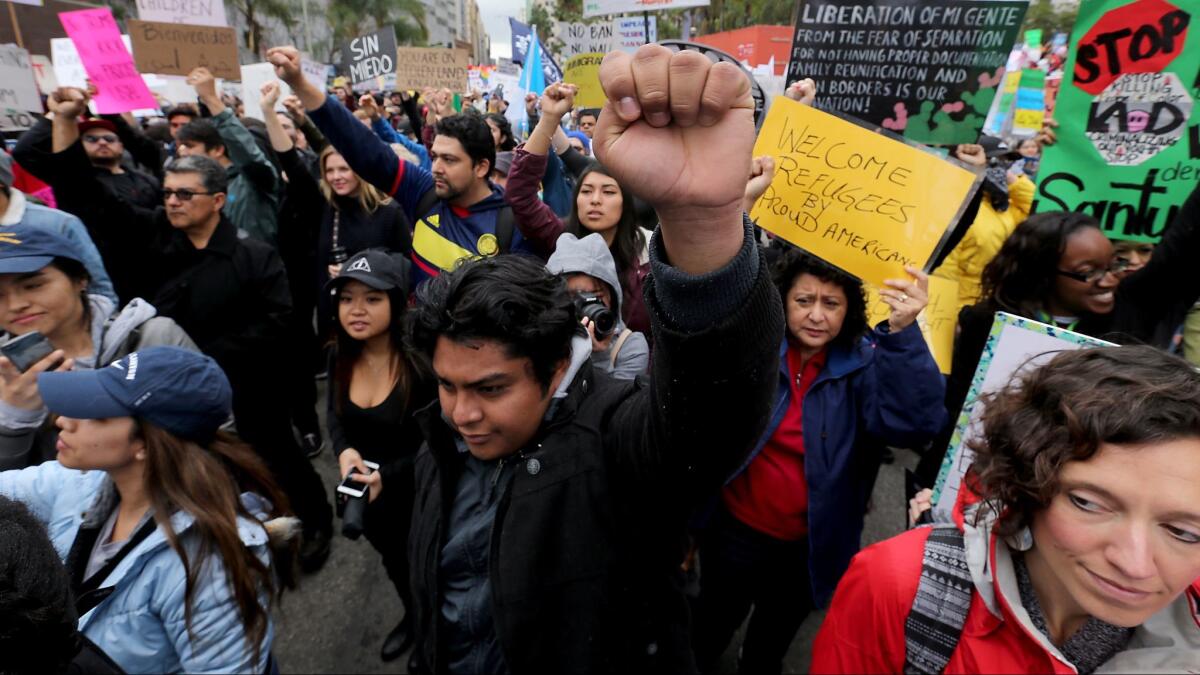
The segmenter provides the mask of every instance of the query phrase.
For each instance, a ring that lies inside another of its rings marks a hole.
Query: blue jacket
[[[492,184],[492,194],[463,210],[439,198],[426,208],[422,203],[424,196],[435,188],[432,174],[415,164],[400,160],[388,145],[362,124],[335,97],[328,97],[322,106],[310,112],[309,117],[359,176],[396,200],[414,227],[412,247],[413,288],[426,279],[454,268],[460,259],[499,254],[496,230],[498,213],[507,208],[500,188]],[[515,229],[508,252],[534,252],[519,231]]]
[[[431,170],[431,160],[427,150],[424,145],[413,141],[393,128],[390,123],[382,118],[375,119],[372,123],[372,129],[380,139],[389,144],[398,143],[414,154],[418,158],[420,167],[427,171]]]
[[[880,463],[879,450],[885,445],[917,448],[930,440],[945,425],[944,380],[916,324],[898,333],[888,333],[886,322],[864,337],[856,348],[830,347],[826,364],[803,398],[804,469],[808,493],[809,571],[816,606],[826,606],[838,582],[859,549],[865,511]],[[770,422],[756,446],[727,484],[748,468],[777,429],[792,401],[787,357],[788,342],[785,337],[780,347],[780,370],[776,402]]]
[[[82,255],[82,262],[91,278],[88,289],[90,293],[102,295],[118,304],[118,299],[101,257],[84,224],[75,216],[67,212],[32,203],[28,199],[22,192],[13,188],[8,188],[9,204],[7,211],[0,215],[0,226],[22,225],[41,228],[53,232],[74,242]]]
[[[79,619],[78,629],[128,673],[198,673],[265,672],[274,629],[269,625],[258,660],[254,663],[236,605],[218,557],[209,558],[194,593],[192,625],[197,641],[189,639],[184,614],[185,568],[160,527],[135,547],[102,583],[100,588],[115,588],[111,594]],[[84,472],[68,469],[54,461],[21,470],[0,472],[0,494],[24,503],[47,528],[51,540],[64,562],[85,519],[91,523],[108,515],[88,512],[111,487],[106,473],[99,471]],[[260,523],[239,518],[238,529],[241,540],[264,563],[269,565],[268,535]],[[171,517],[172,526],[196,563],[196,540],[188,534],[193,521],[192,515],[179,511]],[[252,513],[266,512],[265,503],[256,495],[242,494],[242,501]]]

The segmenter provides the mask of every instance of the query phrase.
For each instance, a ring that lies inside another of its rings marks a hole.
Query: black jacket
[[[553,414],[526,448],[504,460],[515,474],[500,501],[491,534],[489,564],[494,624],[508,670],[516,675],[618,672],[639,673],[694,672],[680,566],[684,555],[686,514],[696,500],[716,491],[747,453],[767,422],[775,381],[783,325],[781,304],[747,226],[746,244],[736,263],[739,291],[714,282],[680,281],[681,274],[659,262],[645,292],[656,336],[652,376],[631,382],[610,380],[584,364]],[[414,512],[409,543],[417,647],[435,672],[445,672],[445,658],[439,640],[440,604],[439,557],[447,536],[448,516],[464,461],[436,402],[420,414],[428,441],[416,459]],[[728,311],[708,314],[707,328],[687,331],[676,320],[683,313],[704,313],[705,297],[737,294]]]
[[[266,374],[282,366],[284,335],[292,304],[280,256],[268,245],[253,239],[239,239],[236,226],[223,216],[204,250],[195,248],[185,234],[170,224],[161,205],[153,210],[140,208],[114,196],[96,180],[80,142],[67,149],[44,157],[60,208],[81,218],[99,249],[120,256],[121,268],[105,263],[115,273],[119,268],[125,280],[157,308],[159,315],[173,318],[205,353],[217,360],[231,380],[235,391],[272,381]]]

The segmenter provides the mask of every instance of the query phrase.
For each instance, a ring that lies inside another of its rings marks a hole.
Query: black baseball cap
[[[410,262],[401,255],[374,247],[357,253],[344,263],[339,274],[328,283],[327,288],[331,290],[338,290],[347,280],[357,280],[375,290],[387,291],[399,288],[405,295],[409,291]]]
[[[0,274],[11,273],[21,274],[34,272],[43,268],[52,262],[54,258],[59,257],[82,262],[83,255],[74,242],[45,228],[25,225],[0,226]]]

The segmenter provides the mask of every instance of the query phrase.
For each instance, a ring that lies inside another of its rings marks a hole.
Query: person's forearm
[[[300,99],[306,110],[311,111],[321,107],[325,103],[326,97],[324,93],[314,85],[306,79],[302,79],[293,89],[293,93]]]
[[[282,153],[292,149],[293,145],[292,141],[284,129],[278,117],[273,110],[263,109],[264,119],[272,149],[278,153]]]
[[[550,150],[556,132],[559,128],[558,123],[561,119],[550,115],[544,115],[530,134],[525,144],[525,150],[531,154],[546,155]]]
[[[52,152],[61,152],[72,146],[79,139],[78,123],[77,118],[56,114],[53,119],[52,126]]]
[[[658,210],[661,234],[666,253],[672,266],[690,275],[700,275],[720,269],[736,257],[743,244],[744,236],[742,225],[742,203],[740,198],[731,204],[718,207],[686,206],[666,211]]]
[[[198,98],[209,110],[211,116],[215,117],[227,109],[219,94],[211,95],[200,94],[198,91]]]

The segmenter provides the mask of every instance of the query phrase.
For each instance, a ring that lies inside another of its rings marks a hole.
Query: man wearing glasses
[[[252,238],[239,238],[237,225],[222,211],[228,200],[229,180],[225,167],[212,158],[201,154],[177,158],[165,167],[162,204],[151,210],[133,204],[105,189],[91,167],[76,120],[87,104],[87,96],[77,88],[62,88],[49,95],[47,105],[54,114],[51,149],[20,143],[15,154],[19,162],[25,154],[41,155],[34,164],[43,167],[63,209],[83,219],[111,270],[133,271],[139,294],[152,303],[159,313],[175,320],[205,353],[216,359],[231,381],[234,393],[234,414],[240,436],[255,447],[273,472],[305,527],[306,542],[301,550],[302,566],[318,566],[327,555],[332,516],[322,483],[292,436],[287,400],[277,394],[285,372],[286,334],[292,304],[282,261],[272,246]]]

